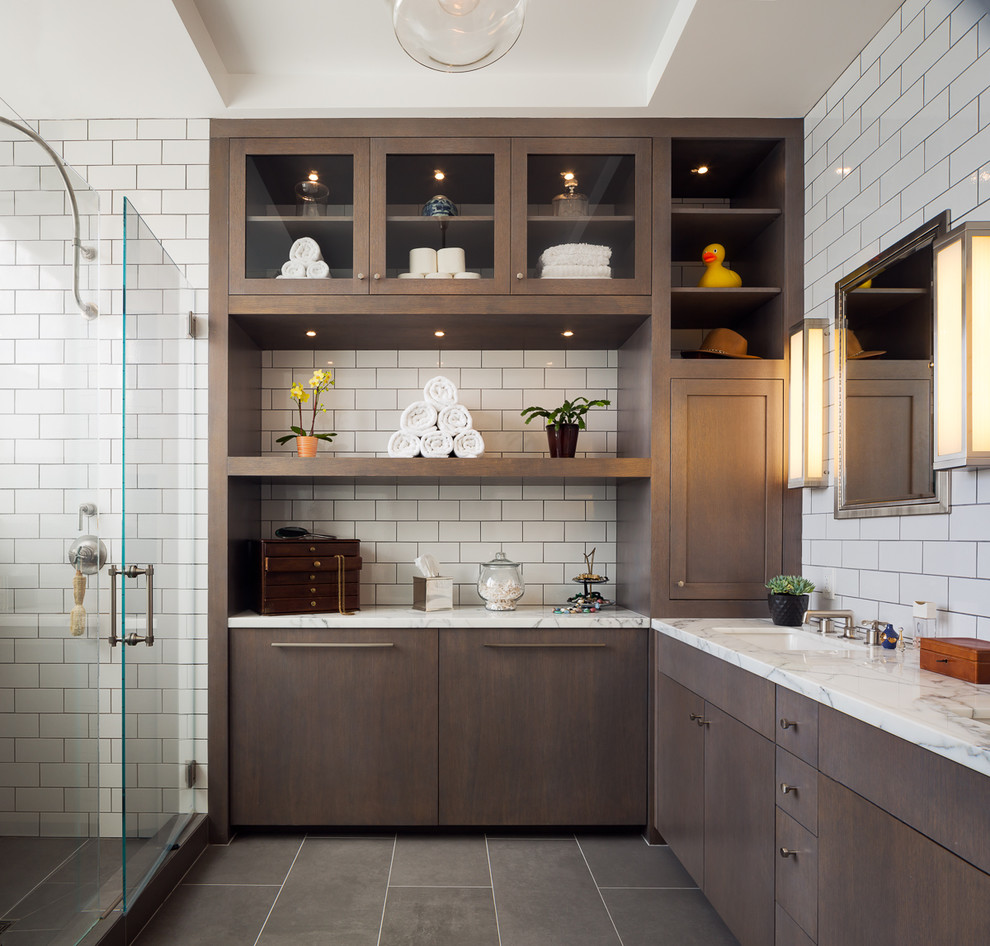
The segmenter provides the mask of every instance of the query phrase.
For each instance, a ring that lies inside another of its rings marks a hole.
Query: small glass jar
[[[588,215],[588,196],[575,192],[578,185],[577,179],[571,174],[563,174],[566,193],[562,193],[552,198],[552,205],[553,215],[557,217],[583,217]]]
[[[479,568],[478,593],[486,602],[485,609],[493,611],[508,611],[515,610],[515,602],[523,595],[525,588],[522,576],[522,565],[508,560],[504,553],[499,551],[491,561],[481,564]]]

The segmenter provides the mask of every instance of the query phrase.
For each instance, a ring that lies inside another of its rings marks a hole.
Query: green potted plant
[[[809,596],[816,588],[811,581],[800,576],[786,575],[779,575],[770,579],[765,586],[769,591],[768,600],[771,619],[775,625],[790,626],[800,626],[803,622],[804,613],[808,610]]]
[[[317,412],[326,413],[326,408],[320,404],[320,397],[334,382],[332,371],[316,369],[308,383],[313,392],[313,401],[310,428],[308,434],[303,425],[303,403],[309,400],[310,396],[299,383],[294,383],[290,389],[290,397],[296,401],[299,414],[299,424],[290,427],[291,433],[277,439],[276,443],[283,444],[295,437],[298,457],[316,457],[317,441],[322,440],[329,442],[336,436],[335,432],[316,434],[315,429]]]
[[[608,407],[611,402],[607,399],[590,400],[582,395],[570,400],[565,400],[561,406],[551,409],[535,406],[529,407],[520,412],[527,425],[535,418],[545,418],[550,455],[552,457],[574,457],[579,429],[586,429],[585,416],[592,407]]]

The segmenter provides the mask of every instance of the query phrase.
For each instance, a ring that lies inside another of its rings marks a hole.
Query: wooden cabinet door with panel
[[[339,629],[233,629],[230,633],[230,821],[236,825],[436,825],[437,811],[437,638],[435,629]]]
[[[441,629],[440,634],[440,823],[446,825],[641,825],[646,823],[648,630],[644,629]]]
[[[672,599],[746,600],[765,599],[767,578],[780,572],[782,557],[783,467],[783,382],[778,379],[718,379],[672,379],[671,386],[670,573],[670,595]]]

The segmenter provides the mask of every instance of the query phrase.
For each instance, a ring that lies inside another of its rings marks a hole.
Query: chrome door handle
[[[391,642],[272,642],[270,646],[277,648],[331,648],[344,649],[367,648],[389,648],[395,645]]]
[[[154,644],[153,624],[154,618],[153,585],[154,565],[148,564],[143,569],[133,564],[122,569],[114,565],[109,566],[108,571],[111,581],[111,625],[108,640],[111,647],[115,647],[119,642],[132,646],[143,642],[150,646]],[[116,632],[117,626],[116,599],[116,579],[118,575],[128,578],[136,578],[141,575],[145,575],[147,580],[146,635],[142,637],[135,632],[118,637]]]

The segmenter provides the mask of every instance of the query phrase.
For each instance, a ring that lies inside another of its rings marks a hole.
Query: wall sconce
[[[792,327],[789,336],[789,406],[788,487],[823,487],[827,485],[827,472],[825,468],[825,414],[824,393],[827,348],[825,339],[830,319],[804,319]]]
[[[934,242],[935,266],[935,446],[934,469],[939,470],[990,466],[990,222],[966,222]]]

